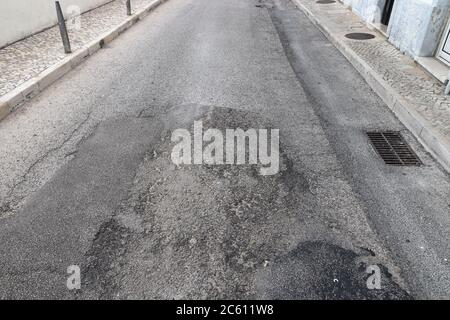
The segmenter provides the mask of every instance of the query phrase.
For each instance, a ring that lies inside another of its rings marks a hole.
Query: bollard
[[[445,95],[449,95],[450,93],[450,72],[449,70],[448,77],[447,76],[448,80],[446,82]]]
[[[65,53],[67,54],[71,53],[71,47],[66,25],[62,11],[59,1],[55,2],[56,7],[58,22],[59,27],[62,40],[64,48]]]
[[[131,9],[131,0],[126,0],[127,14],[129,16],[133,15],[132,14]]]

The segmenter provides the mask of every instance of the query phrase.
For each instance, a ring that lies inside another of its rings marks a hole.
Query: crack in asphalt
[[[83,126],[87,123],[91,116],[93,110],[89,110],[86,116],[75,128],[60,144],[48,150],[31,164],[25,171],[18,182],[13,185],[10,190],[4,201],[8,210],[3,212],[4,215],[8,215],[12,214],[18,208],[25,198],[29,197],[33,192],[32,191],[23,196],[15,196],[16,189],[26,182],[30,178],[28,177],[35,167],[45,160],[51,155],[65,146]],[[83,140],[82,136],[76,145],[79,145]],[[78,151],[74,150],[69,155],[73,154],[74,154]],[[40,187],[38,186],[33,189],[36,190]],[[95,125],[93,129],[91,132],[95,131]],[[3,216],[0,214],[0,220]],[[0,208],[0,213],[5,209],[1,210]],[[1,208],[4,208],[4,204]],[[68,155],[64,155],[67,157]]]

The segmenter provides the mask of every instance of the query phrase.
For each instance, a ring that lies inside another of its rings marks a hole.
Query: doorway
[[[386,26],[388,25],[390,20],[394,4],[395,0],[386,0],[386,3],[384,7],[381,19],[381,23]]]

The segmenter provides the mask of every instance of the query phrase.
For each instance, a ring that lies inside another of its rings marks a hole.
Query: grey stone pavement
[[[58,26],[55,26],[51,28],[8,46],[0,49],[0,96],[4,95],[26,81],[34,77],[43,71],[66,57],[62,44]],[[79,29],[69,28],[69,37],[71,41],[72,52],[74,52],[109,30],[118,25],[127,18],[125,0],[115,0],[93,10],[87,12],[81,15],[81,24]],[[152,2],[152,0],[132,0],[132,6],[133,12]],[[72,25],[68,22],[68,26]]]

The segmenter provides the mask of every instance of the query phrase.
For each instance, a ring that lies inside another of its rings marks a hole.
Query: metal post
[[[450,71],[449,71],[448,75],[447,79],[448,77],[447,83],[446,81],[445,95],[449,95],[450,93]]]
[[[132,14],[131,9],[131,0],[126,0],[127,14],[129,16],[133,15]]]
[[[62,11],[59,1],[55,2],[58,20],[58,23],[62,40],[64,48],[64,50],[66,54],[71,53],[71,49],[70,42],[64,17]]]

